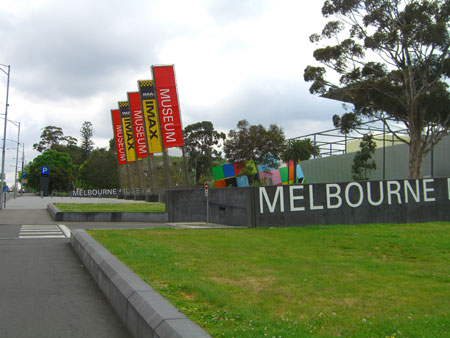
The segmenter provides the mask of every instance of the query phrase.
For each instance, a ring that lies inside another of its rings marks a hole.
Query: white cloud
[[[48,125],[60,126],[65,134],[78,138],[83,121],[92,121],[95,131],[94,139],[96,146],[106,146],[112,135],[109,109],[116,108],[117,101],[126,99],[126,92],[136,90],[137,79],[151,79],[150,65],[155,64],[175,64],[182,116],[184,125],[206,120],[212,121],[217,129],[227,132],[241,119],[246,119],[252,124],[277,124],[284,128],[287,138],[332,128],[331,115],[342,110],[339,104],[312,96],[303,80],[303,69],[313,62],[312,53],[315,46],[309,42],[308,35],[321,30],[324,22],[320,9],[323,1],[309,2],[294,0],[128,0],[66,0],[4,0],[0,9],[0,63],[11,64],[11,85],[9,119],[22,122],[21,141],[25,143],[26,159],[30,162],[38,153],[32,150],[32,144],[38,142],[42,128]],[[0,105],[4,106],[7,77],[0,75]],[[9,184],[14,178],[10,168],[12,155],[7,151],[7,180]],[[16,133],[13,126],[8,126],[8,139]],[[11,140],[6,146],[15,146]]]

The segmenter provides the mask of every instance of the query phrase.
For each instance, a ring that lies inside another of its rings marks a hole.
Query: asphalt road
[[[55,238],[23,239],[21,235],[28,231],[33,238],[33,231],[38,235],[50,230],[54,232],[60,229],[52,220],[45,208],[48,201],[34,196],[23,196],[7,200],[7,208],[0,211],[0,337],[15,338],[51,338],[55,337],[76,338],[85,338],[90,337],[101,338],[130,337],[128,332],[72,249],[69,238]],[[124,227],[125,225],[96,224],[97,227]],[[90,227],[86,224],[70,224],[69,228]],[[145,225],[135,225],[140,227]]]

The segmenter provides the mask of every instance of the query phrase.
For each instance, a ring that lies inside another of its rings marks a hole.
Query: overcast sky
[[[117,101],[126,100],[126,91],[137,91],[137,80],[151,79],[150,65],[174,64],[176,74],[183,126],[202,121],[211,121],[218,130],[228,133],[242,119],[247,119],[250,124],[262,124],[267,127],[274,122],[284,129],[287,139],[332,128],[332,114],[342,112],[341,104],[311,95],[303,78],[303,69],[314,62],[312,54],[315,47],[307,38],[313,33],[320,32],[325,21],[321,14],[322,1],[290,0],[34,0],[2,0],[0,8],[0,63],[11,65],[10,89],[8,119],[21,122],[21,142],[25,143],[25,161],[30,162],[38,154],[31,146],[39,141],[42,129],[49,125],[61,127],[65,135],[80,138],[80,129],[83,121],[91,121],[95,130],[94,139],[95,147],[106,147],[112,135],[110,110],[117,108]],[[10,184],[14,182],[15,151],[18,127],[8,122],[7,143],[6,181]],[[0,73],[0,112],[4,114],[6,94],[6,75]],[[0,133],[3,138],[3,119]]]

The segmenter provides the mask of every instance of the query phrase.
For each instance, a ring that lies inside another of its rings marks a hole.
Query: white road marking
[[[22,225],[19,235],[19,239],[32,239],[53,238],[70,238],[70,230],[63,225]]]
[[[62,224],[58,224],[58,226],[68,239],[69,238],[71,237],[71,230],[66,226]]]

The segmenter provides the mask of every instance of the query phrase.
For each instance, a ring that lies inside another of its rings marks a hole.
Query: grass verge
[[[178,230],[170,229],[89,231],[89,233],[154,288],[214,337],[447,337],[450,333],[450,222],[417,224],[382,224],[351,226],[315,226],[299,228],[281,228],[214,230]]]
[[[154,202],[152,203],[53,203],[60,211],[65,212],[165,212],[165,203]]]

